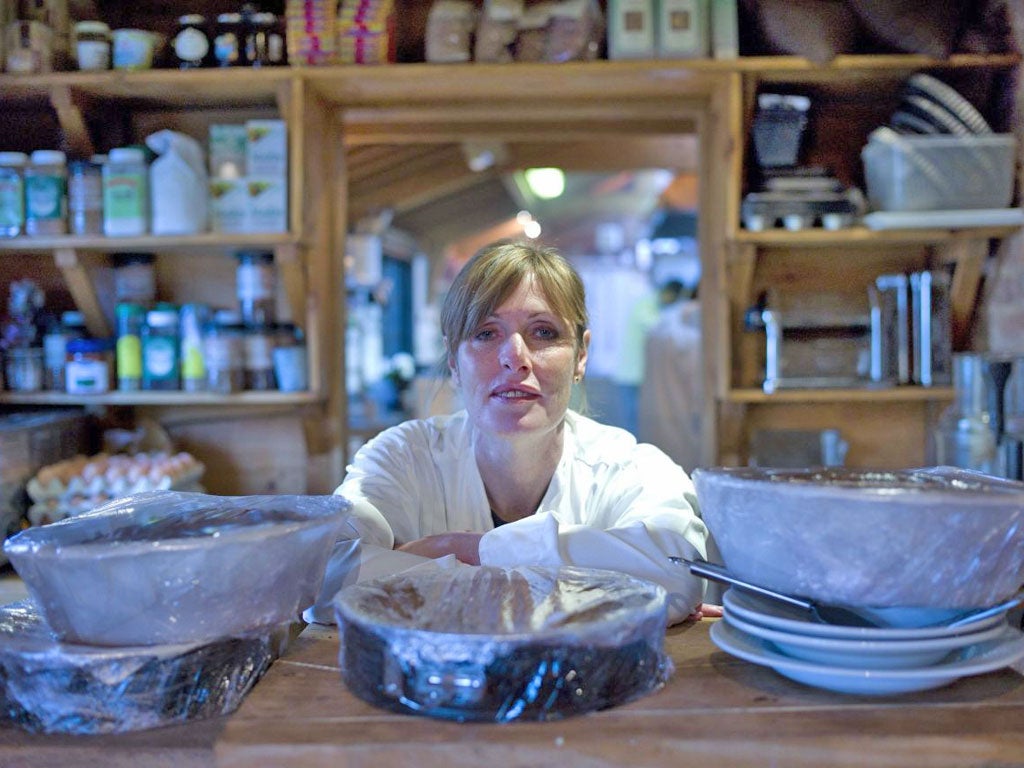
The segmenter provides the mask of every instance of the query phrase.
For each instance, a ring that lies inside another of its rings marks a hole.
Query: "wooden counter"
[[[216,765],[231,768],[342,766],[346,768],[497,767],[712,766],[718,768],[757,766],[956,766],[1024,766],[1024,677],[1011,669],[963,680],[940,690],[882,698],[840,695],[805,687],[718,651],[708,638],[710,620],[670,629],[666,642],[677,669],[663,690],[622,707],[551,723],[465,724],[388,713],[355,699],[342,684],[337,663],[337,633],[331,628],[308,626],[284,657],[277,661],[234,715],[188,726],[106,737],[59,737],[24,734],[12,728],[0,728],[0,766],[166,766],[176,768]]]

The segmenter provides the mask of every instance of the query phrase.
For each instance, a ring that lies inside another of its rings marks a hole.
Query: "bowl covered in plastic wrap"
[[[3,549],[39,605],[50,627],[62,641],[94,645],[126,646],[201,642],[295,620],[313,601],[321,583],[328,555],[344,524],[350,504],[340,496],[224,496],[156,490],[108,503],[89,513],[18,533],[6,541]]]
[[[864,607],[958,609],[992,605],[1014,594],[1024,583],[1024,484],[950,466],[889,471],[836,468],[781,469],[763,468],[712,468],[695,470],[694,479],[701,511],[730,571],[756,584],[822,602]]]
[[[463,566],[444,568],[433,563],[342,589],[333,599],[341,637],[339,660],[344,681],[354,694],[373,704],[399,712],[465,721],[550,720],[621,704],[659,688],[671,674],[672,663],[663,650],[667,611],[666,593],[659,585],[620,573],[595,569],[526,567],[512,569]]]

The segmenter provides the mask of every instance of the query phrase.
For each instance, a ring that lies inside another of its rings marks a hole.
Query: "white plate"
[[[943,229],[986,226],[1024,226],[1024,210],[1017,208],[1000,208],[994,209],[916,211],[900,212],[876,211],[863,216],[863,222],[869,229],[878,230],[918,228],[939,228]]]
[[[806,611],[736,589],[729,589],[724,593],[723,603],[726,614],[775,630],[788,633],[847,640],[921,640],[957,636],[968,634],[1005,623],[1005,615],[999,615],[962,627],[934,626],[866,627],[854,627],[822,623],[814,620]],[[925,620],[930,617],[920,612],[916,617]]]
[[[958,119],[941,106],[925,96],[913,95],[907,95],[903,101],[904,109],[912,114],[915,114],[931,123],[943,133],[964,136],[971,135],[971,130]]]
[[[724,618],[730,625],[750,635],[770,642],[779,650],[791,657],[838,667],[869,669],[895,669],[918,668],[938,663],[952,652],[966,646],[994,639],[1002,633],[1003,625],[998,624],[968,634],[924,639],[870,640],[819,637],[770,629],[753,622],[746,621],[728,612]]]
[[[1007,625],[996,639],[986,642],[967,646],[951,654],[941,663],[929,667],[889,670],[844,668],[793,659],[776,650],[766,641],[752,636],[723,621],[716,621],[711,628],[711,637],[714,643],[725,652],[755,664],[770,667],[783,676],[807,685],[844,693],[875,695],[895,694],[932,689],[949,684],[962,677],[980,674],[1009,666],[1024,657],[1024,633]]]

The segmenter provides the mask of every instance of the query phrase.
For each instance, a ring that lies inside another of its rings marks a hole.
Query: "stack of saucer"
[[[1024,633],[1009,624],[1004,613],[955,628],[935,622],[952,618],[947,612],[893,610],[884,612],[885,627],[858,627],[821,623],[800,609],[732,587],[724,595],[724,619],[712,626],[711,637],[719,648],[742,659],[771,668],[783,676],[808,685],[846,693],[880,695],[925,690],[946,685],[962,677],[984,673],[1008,666],[1024,657]]]

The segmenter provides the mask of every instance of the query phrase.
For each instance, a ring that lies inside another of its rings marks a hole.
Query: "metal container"
[[[949,386],[952,382],[952,334],[949,275],[944,272],[932,271],[915,272],[909,276],[911,296],[911,318],[913,361],[913,383],[923,386]]]

